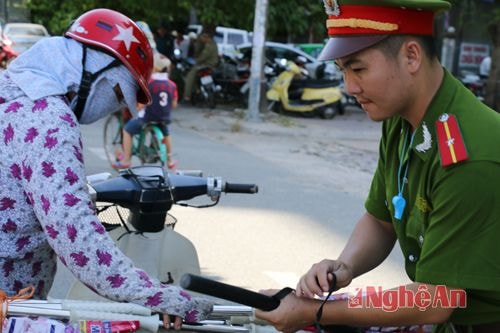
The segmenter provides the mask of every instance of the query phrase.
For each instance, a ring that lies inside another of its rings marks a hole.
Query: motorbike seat
[[[294,106],[315,105],[314,104],[322,103],[325,101],[321,99],[308,100],[298,99],[290,99],[289,101],[289,105]]]
[[[146,127],[150,125],[156,125],[161,126],[165,124],[164,122],[160,121],[148,121],[144,123],[143,127]]]
[[[206,65],[202,65],[204,66],[201,66],[197,69],[202,70],[209,69],[214,70],[214,67],[212,66]]]
[[[314,79],[307,79],[305,80],[293,80],[290,86],[290,90],[305,88],[327,88],[336,87],[338,86],[338,82],[332,80],[324,79],[320,80]]]

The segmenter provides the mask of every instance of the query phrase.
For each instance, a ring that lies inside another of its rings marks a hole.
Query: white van
[[[226,27],[221,27],[216,27],[216,32],[214,36],[214,39],[218,46],[219,50],[219,54],[223,54],[231,56],[235,55],[236,51],[236,46],[246,43],[251,42],[251,40],[249,32],[245,30]]]
[[[220,55],[224,54],[226,55],[233,56],[236,50],[236,46],[242,44],[252,42],[251,35],[248,31],[241,29],[231,28],[227,27],[217,26],[214,37],[214,41],[217,43]],[[195,32],[199,35],[202,30],[202,25],[189,25],[187,30]]]

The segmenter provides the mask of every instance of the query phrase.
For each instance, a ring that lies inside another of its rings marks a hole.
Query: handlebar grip
[[[258,186],[255,184],[238,184],[230,183],[226,182],[225,184],[224,191],[227,193],[243,193],[254,194],[258,192]]]
[[[180,284],[182,288],[220,298],[266,311],[270,311],[278,307],[280,303],[278,299],[246,289],[230,285],[191,274],[184,274],[180,280]]]

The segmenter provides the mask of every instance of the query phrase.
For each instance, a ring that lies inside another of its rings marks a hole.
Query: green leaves
[[[185,27],[189,22],[190,14],[195,14],[199,23],[207,27],[224,26],[253,30],[253,21],[255,10],[255,0],[224,1],[220,0],[144,0],[140,1],[132,0],[85,0],[75,1],[53,0],[28,0],[28,6],[31,11],[33,22],[44,24],[53,35],[62,34],[68,26],[70,22],[84,12],[94,8],[110,8],[121,12],[135,20],[147,21],[153,30],[161,24],[165,24],[173,30],[180,26]],[[326,30],[324,24],[326,17],[321,0],[308,1],[294,0],[283,1],[279,0],[269,0],[268,35],[291,40],[296,36],[307,35],[314,35],[320,40],[326,37]]]

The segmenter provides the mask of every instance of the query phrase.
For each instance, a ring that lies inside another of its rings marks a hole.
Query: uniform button
[[[418,238],[420,243],[423,244],[424,238],[421,234],[419,237],[420,238]]]
[[[415,255],[411,254],[408,256],[409,261],[413,263],[417,261],[417,257]]]

